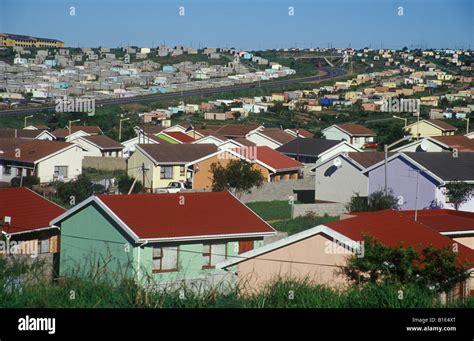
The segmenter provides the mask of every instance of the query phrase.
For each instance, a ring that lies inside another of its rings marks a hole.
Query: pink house
[[[216,267],[237,272],[240,288],[246,293],[254,293],[260,291],[279,278],[292,279],[306,279],[314,283],[334,288],[342,288],[349,283],[340,271],[347,263],[348,257],[355,255],[363,257],[365,252],[363,238],[365,234],[371,235],[384,245],[391,246],[411,246],[418,250],[429,245],[436,248],[451,247],[456,244],[458,248],[458,258],[459,262],[468,264],[467,269],[471,274],[469,279],[459,284],[453,294],[465,296],[470,294],[474,286],[474,250],[442,234],[428,225],[415,221],[408,215],[392,210],[385,210],[376,212],[369,212],[321,225],[263,246],[235,257],[230,257]]]

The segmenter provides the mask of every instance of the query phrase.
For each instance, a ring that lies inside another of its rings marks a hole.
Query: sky
[[[68,47],[105,47],[132,46],[183,45],[195,47],[233,47],[250,50],[273,48],[308,47],[336,47],[409,48],[474,48],[474,0],[0,0],[0,32],[52,38],[63,40]],[[399,15],[399,7],[403,7],[403,15]],[[72,6],[75,10],[75,15],[70,15]]]

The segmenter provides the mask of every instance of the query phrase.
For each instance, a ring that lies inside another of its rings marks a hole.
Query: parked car
[[[188,189],[190,188],[190,184],[185,182],[170,182],[167,187],[163,188],[158,188],[157,191],[159,193],[177,193],[182,191],[183,190]]]

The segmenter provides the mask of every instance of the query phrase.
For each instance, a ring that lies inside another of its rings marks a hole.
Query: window
[[[178,258],[179,246],[171,246],[169,247],[153,247],[153,272],[167,272],[178,271]]]
[[[161,166],[160,169],[160,178],[163,179],[172,179],[173,177],[173,166]]]
[[[68,166],[55,166],[54,169],[54,176],[57,177],[67,178],[67,172]]]
[[[39,253],[43,254],[44,253],[49,253],[50,247],[50,241],[48,237],[47,239],[43,239],[38,241],[39,243]]]
[[[185,167],[186,166],[182,165],[180,167],[180,176],[185,176],[186,170],[185,172]]]
[[[227,248],[225,243],[219,244],[203,244],[203,251],[204,265],[201,267],[204,269],[211,269],[215,268],[215,265],[223,261],[227,258]]]
[[[11,166],[5,166],[4,169],[4,174],[9,175],[11,175]]]

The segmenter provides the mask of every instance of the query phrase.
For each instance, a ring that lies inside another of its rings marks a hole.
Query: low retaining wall
[[[82,164],[84,168],[93,168],[99,170],[105,170],[109,171],[118,170],[126,170],[126,159],[118,157],[99,157],[85,156]]]
[[[325,203],[321,203],[301,204],[296,204],[292,205],[292,218],[308,215],[306,214],[314,214],[318,216],[323,216],[326,214],[330,216],[338,216],[342,214],[347,212],[344,203],[336,203],[329,202]]]

